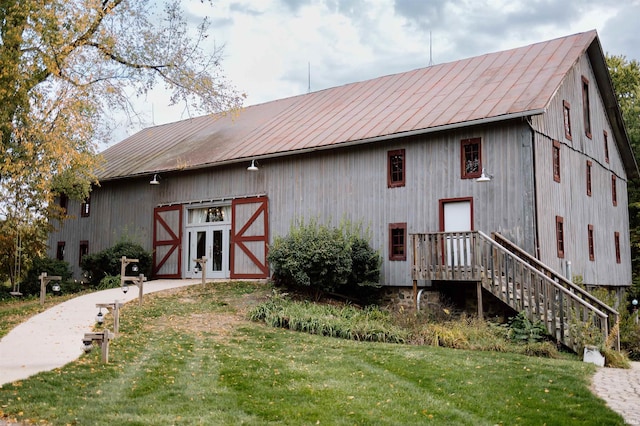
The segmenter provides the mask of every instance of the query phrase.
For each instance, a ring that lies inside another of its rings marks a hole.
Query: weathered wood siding
[[[515,122],[483,126],[309,154],[261,160],[258,172],[248,172],[245,164],[191,172],[163,174],[160,185],[148,185],[149,177],[105,183],[91,196],[91,217],[70,219],[62,231],[51,235],[51,255],[55,255],[55,241],[65,241],[68,248],[66,259],[77,258],[77,247],[80,240],[88,240],[90,253],[112,246],[123,236],[128,236],[148,249],[152,247],[153,207],[174,203],[194,207],[200,202],[228,200],[264,194],[269,198],[270,242],[275,236],[287,234],[292,224],[299,220],[315,218],[325,223],[337,225],[343,220],[360,223],[371,231],[372,244],[383,256],[383,282],[388,285],[411,285],[410,256],[407,237],[407,261],[390,261],[388,250],[388,224],[393,223],[407,223],[407,234],[438,231],[440,224],[439,199],[474,197],[473,228],[489,232],[497,230],[531,252],[535,246],[533,190],[532,175],[526,171],[532,157],[531,134],[525,122]],[[490,183],[479,183],[472,179],[460,179],[460,139],[481,137],[483,165],[494,177]],[[406,149],[406,186],[397,188],[387,188],[387,150]]]
[[[572,275],[582,277],[585,284],[622,286],[631,284],[629,229],[627,206],[627,178],[588,58],[584,55],[572,72],[568,75],[545,115],[534,117],[532,124],[538,131],[535,137],[537,201],[539,214],[540,260],[558,271],[566,271],[567,261],[571,262]],[[591,138],[586,137],[583,116],[582,87],[582,75],[588,79],[589,87],[591,126]],[[556,215],[564,218],[565,254],[563,259],[558,257],[556,241]],[[560,142],[561,164],[561,182],[555,182],[553,176],[552,148],[553,140]],[[563,101],[569,101],[572,133],[571,141],[564,136]],[[588,224],[594,225],[595,261],[589,259]],[[592,195],[587,197],[586,169],[588,160],[592,162]],[[614,232],[620,233],[621,263],[616,263]],[[612,205],[611,175],[616,175],[617,191],[617,206]],[[605,160],[604,131],[608,133],[609,163]]]

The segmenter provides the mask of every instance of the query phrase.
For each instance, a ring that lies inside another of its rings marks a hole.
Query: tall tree
[[[636,60],[628,60],[623,56],[607,56],[606,60],[621,110],[627,131],[636,159],[640,159],[640,63]],[[640,295],[640,180],[634,179],[629,182],[629,203],[630,227],[634,283],[632,292],[636,297]]]
[[[190,32],[178,0],[167,0],[159,10],[157,1],[141,0],[0,0],[0,219],[5,229],[17,230],[52,217],[61,217],[66,213],[52,202],[59,193],[80,200],[88,196],[91,184],[97,182],[95,173],[99,159],[95,154],[97,143],[107,139],[108,127],[103,123],[106,112],[118,109],[130,115],[134,113],[130,95],[143,95],[162,82],[171,94],[171,104],[182,103],[193,112],[217,112],[239,108],[243,98],[224,78],[220,67],[221,49],[204,50],[209,24],[205,19],[195,31]]]

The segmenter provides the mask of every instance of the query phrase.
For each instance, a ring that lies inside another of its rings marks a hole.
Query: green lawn
[[[293,332],[247,321],[244,312],[265,292],[248,283],[211,284],[145,297],[144,307],[129,303],[121,312],[121,333],[110,345],[110,364],[101,364],[97,350],[60,369],[0,388],[0,408],[5,420],[13,418],[54,424],[103,425],[208,425],[265,424],[384,425],[433,424],[476,425],[571,425],[623,425],[623,420],[589,391],[589,382],[594,370],[592,365],[570,360],[552,360],[505,353],[479,352],[397,344],[357,342]]]

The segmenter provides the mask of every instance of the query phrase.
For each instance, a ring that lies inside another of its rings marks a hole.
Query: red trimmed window
[[[90,197],[88,197],[81,205],[81,217],[89,217],[90,215]]]
[[[393,260],[402,261],[406,260],[406,242],[407,238],[406,229],[406,223],[393,223],[389,225],[389,260]]]
[[[617,206],[617,187],[616,176],[614,175],[612,175],[611,180],[611,184],[612,202],[613,206]]]
[[[587,195],[590,196],[592,195],[592,162],[588,160],[587,159],[586,166],[586,187]]]
[[[62,261],[64,260],[65,248],[65,242],[63,241],[59,241],[57,244],[56,259]]]
[[[605,131],[603,131],[604,145],[605,162],[608,163],[609,163],[609,150],[608,137],[608,133]]]
[[[84,240],[80,241],[79,250],[79,265],[81,264],[83,256],[88,255],[89,251],[89,245],[88,241]]]
[[[552,147],[552,153],[553,175],[554,181],[559,182],[561,181],[560,150],[560,143],[554,140]]]
[[[556,230],[557,252],[557,256],[560,258],[564,258],[564,232],[563,217],[559,216],[556,216]]]
[[[481,147],[481,138],[461,139],[461,177],[464,179],[477,178],[481,176],[482,170]]]
[[[387,155],[389,160],[387,161],[388,167],[387,179],[389,188],[405,186],[405,149],[400,149],[398,150],[388,151]]]
[[[620,240],[620,236],[619,232],[614,232],[614,241],[615,249],[616,263],[621,263],[621,259]]]
[[[589,224],[588,227],[588,246],[589,258],[590,262],[595,260],[595,256],[594,235],[594,230],[593,225]]]
[[[570,105],[567,101],[563,101],[563,111],[564,127],[565,135],[566,139],[571,140],[572,140],[571,130],[570,109]]]
[[[591,132],[590,106],[589,93],[589,81],[586,77],[582,76],[582,89],[583,111],[583,117],[586,137],[590,138],[592,137]]]

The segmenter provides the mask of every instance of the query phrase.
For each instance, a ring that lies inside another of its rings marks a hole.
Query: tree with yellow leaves
[[[12,229],[17,233],[22,227],[50,223],[47,219],[63,217],[64,213],[53,201],[57,194],[80,200],[87,198],[92,184],[97,184],[95,172],[99,166],[99,157],[95,155],[97,143],[108,140],[109,124],[103,121],[107,111],[120,110],[131,116],[136,113],[132,106],[131,95],[143,95],[160,83],[171,92],[171,104],[181,103],[194,112],[218,112],[239,108],[243,98],[223,77],[220,65],[221,49],[207,52],[202,48],[208,29],[208,20],[204,20],[194,33],[190,34],[178,0],[167,0],[160,11],[157,2],[146,0],[0,0],[0,216],[3,230]],[[3,240],[12,241],[11,236],[5,234]],[[6,274],[7,265],[0,266]]]

